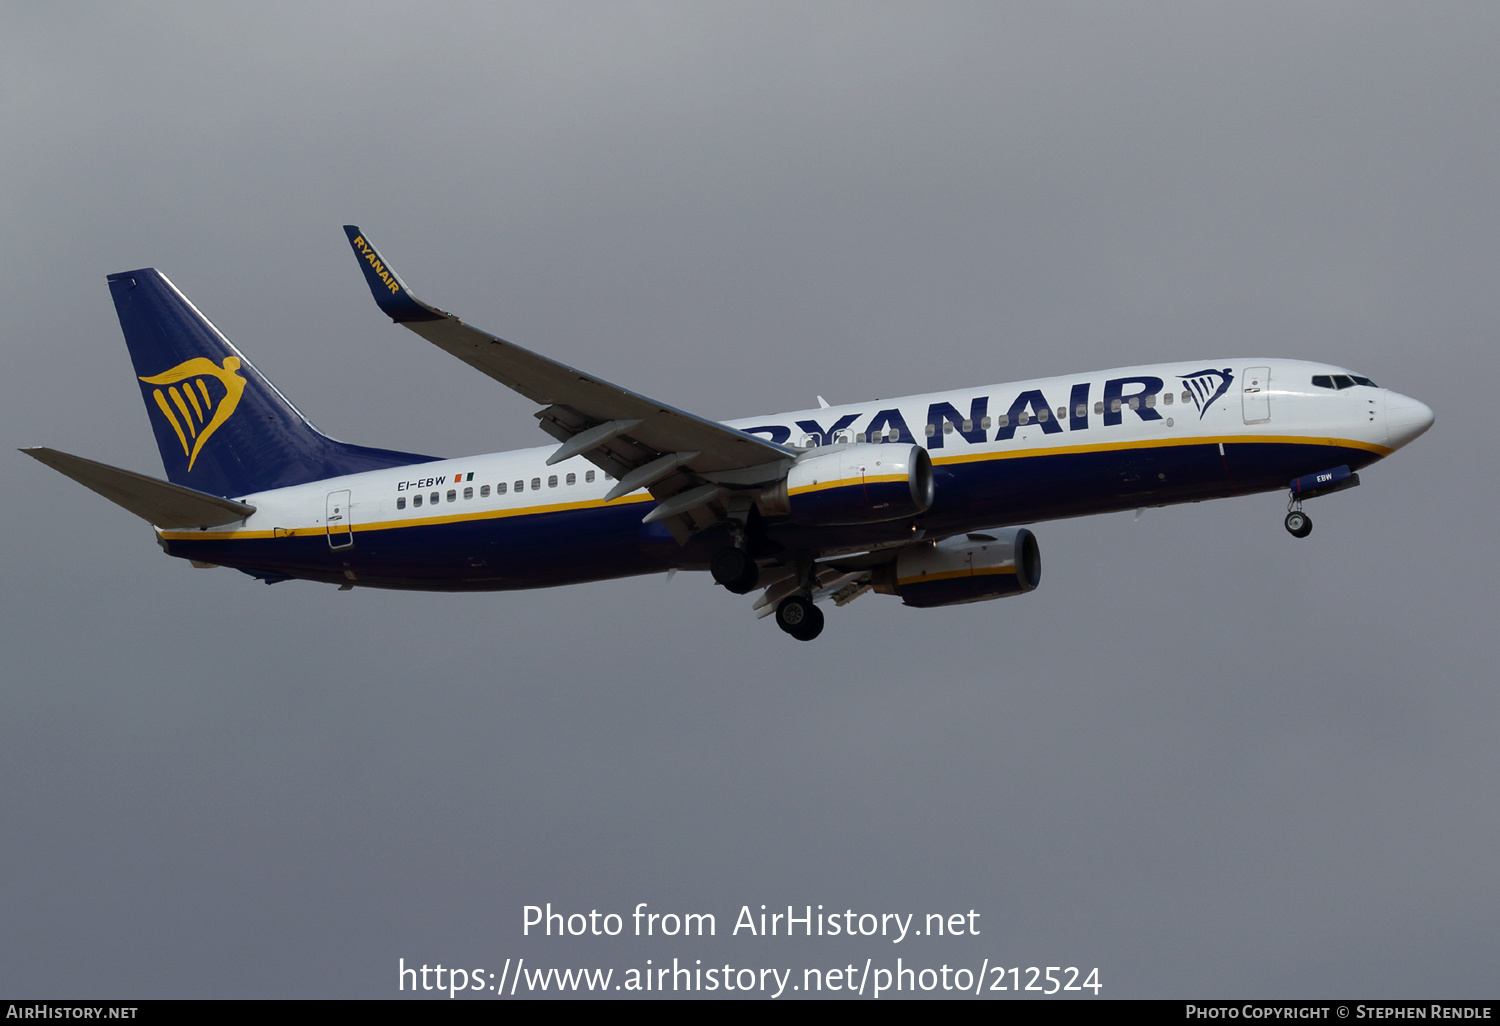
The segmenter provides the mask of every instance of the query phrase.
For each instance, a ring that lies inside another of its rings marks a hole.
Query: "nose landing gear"
[[[1310,517],[1299,508],[1288,511],[1284,521],[1285,528],[1294,538],[1305,538],[1311,533],[1313,524]]]
[[[1359,475],[1346,465],[1293,479],[1289,486],[1288,511],[1284,521],[1285,528],[1295,538],[1306,538],[1312,531],[1312,519],[1302,511],[1302,500],[1308,499],[1357,487],[1360,483]]]
[[[1294,490],[1289,495],[1287,507],[1288,511],[1284,520],[1284,525],[1287,531],[1295,538],[1305,538],[1312,532],[1312,522],[1310,516],[1302,510],[1302,497]]]

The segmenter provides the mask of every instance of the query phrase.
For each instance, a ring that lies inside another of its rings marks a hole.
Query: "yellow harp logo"
[[[233,413],[248,382],[237,373],[241,363],[235,356],[224,358],[222,368],[206,358],[194,358],[156,376],[139,378],[142,382],[167,387],[154,389],[153,399],[173,428],[189,461],[189,472],[206,441]],[[205,378],[215,379],[223,387],[224,393],[215,403],[205,382]]]

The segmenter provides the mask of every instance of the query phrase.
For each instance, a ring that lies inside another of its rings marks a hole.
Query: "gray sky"
[[[13,996],[395,996],[397,963],[630,967],[674,957],[746,965],[1098,965],[1106,997],[1495,996],[1500,844],[1492,386],[1499,371],[1500,10],[1492,4],[835,4],[66,5],[0,4],[0,433],[11,447],[44,444],[157,475],[162,472],[103,277],[121,269],[160,267],[326,432],[366,444],[453,455],[543,443],[527,402],[389,323],[374,309],[338,226],[359,223],[423,297],[506,337],[683,408],[722,418],[1109,366],[1240,354],[1340,362],[1434,406],[1438,426],[1345,493],[1309,505],[1318,529],[1303,543],[1285,535],[1279,494],[1038,526],[1046,580],[1027,597],[929,612],[874,595],[834,613],[816,644],[795,643],[698,574],[523,593],[439,597],[258,582],[165,558],[133,517],[18,454],[9,457],[0,560],[0,990]],[[981,937],[919,941],[726,937],[741,904],[906,913],[979,910]],[[549,901],[566,910],[715,912],[720,935],[709,942],[522,938],[521,906]]]

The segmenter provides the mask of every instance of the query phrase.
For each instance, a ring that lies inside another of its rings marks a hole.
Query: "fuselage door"
[[[346,490],[330,492],[327,497],[326,516],[327,535],[330,549],[342,549],[353,545],[352,528],[349,516],[350,491]]]
[[[1252,367],[1244,369],[1242,383],[1243,419],[1246,424],[1269,422],[1270,418],[1269,395],[1270,367]]]

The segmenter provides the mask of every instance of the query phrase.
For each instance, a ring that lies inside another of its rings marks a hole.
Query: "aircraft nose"
[[[1435,415],[1431,408],[1417,400],[1398,393],[1388,392],[1385,403],[1387,429],[1391,448],[1400,448],[1410,443],[1429,429],[1435,421]]]

